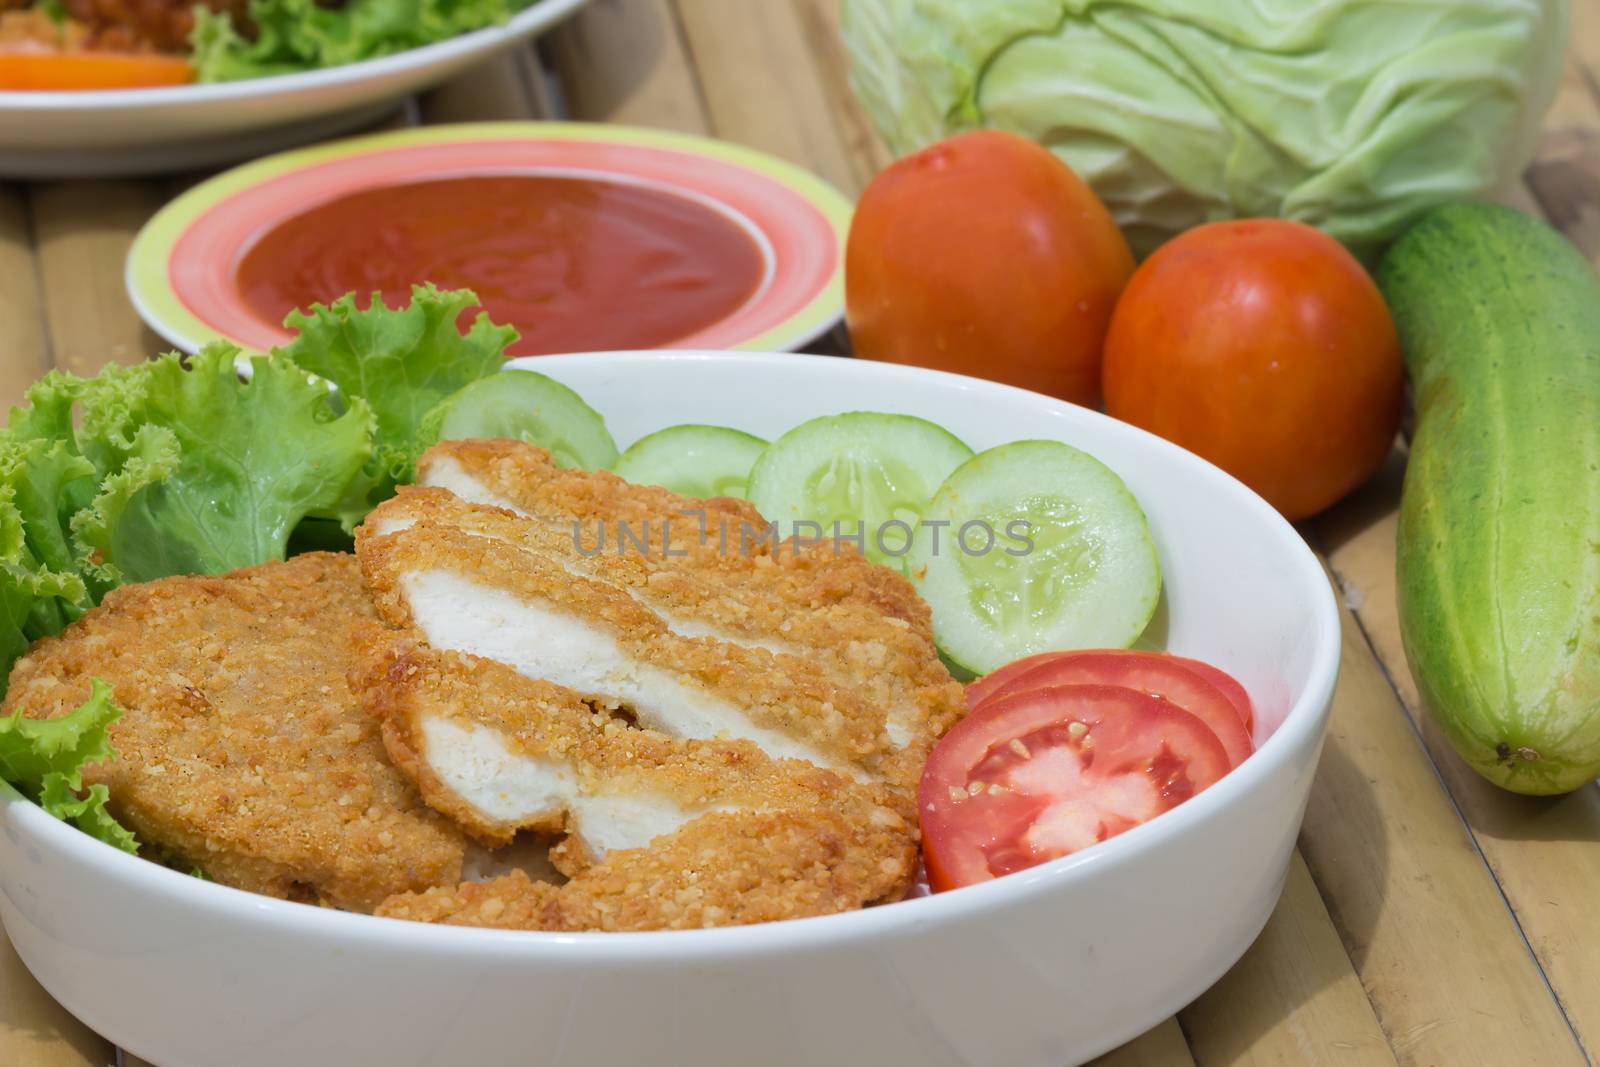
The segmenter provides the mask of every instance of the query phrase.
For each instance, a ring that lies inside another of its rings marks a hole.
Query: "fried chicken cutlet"
[[[513,442],[449,442],[423,457],[422,471],[452,470],[449,483],[470,490],[468,468],[494,484],[495,497],[516,497],[516,509],[471,504],[442,489],[409,489],[374,512],[358,535],[358,550],[383,614],[398,626],[415,625],[433,644],[491,657],[638,715],[642,723],[680,737],[750,737],[772,756],[801,758],[913,788],[931,744],[962,712],[962,692],[939,661],[927,629],[927,609],[902,576],[831,546],[750,554],[705,545],[684,555],[586,549],[573,522],[663,522],[702,505],[743,513],[748,504],[687,501],[657,488],[634,486],[608,474],[558,470],[543,451]],[[498,616],[478,610],[493,603]]]
[[[378,909],[382,915],[419,921],[559,931],[673,929],[757,922],[848,910],[902,896],[914,877],[917,849],[913,802],[900,793],[793,760],[772,760],[748,740],[679,740],[625,724],[585,704],[571,690],[526,677],[499,663],[400,641],[376,653],[359,688],[369,709],[382,720],[391,755],[418,782],[426,799],[492,846],[507,842],[517,830],[565,831],[569,836],[551,855],[570,880],[562,885],[533,881],[519,871],[490,882],[398,896]]]
[[[837,552],[832,543],[780,542],[764,536],[766,521],[748,501],[726,498],[699,500],[682,497],[660,487],[633,484],[612,474],[559,468],[548,451],[512,439],[441,441],[418,459],[417,485],[447,489],[463,500],[502,508],[555,526],[598,556],[622,557],[652,579],[700,571],[739,588],[742,574],[759,573],[758,592],[781,599],[786,609],[815,611],[848,604],[879,618],[897,618],[932,647],[931,610],[901,574],[869,562],[850,545]],[[735,612],[718,620],[725,628],[742,626],[741,613]]]
[[[466,837],[423,803],[417,789],[386,757],[379,724],[362,711],[348,685],[362,627],[376,628],[376,619],[352,555],[313,553],[216,577],[176,577],[117,589],[57,637],[42,640],[14,667],[4,709],[43,719],[67,713],[88,695],[91,676],[107,679],[124,714],[109,730],[120,759],[85,769],[85,783],[108,785],[112,813],[137,833],[152,855],[183,869],[198,868],[214,881],[271,896],[368,911],[393,894],[460,882]]]

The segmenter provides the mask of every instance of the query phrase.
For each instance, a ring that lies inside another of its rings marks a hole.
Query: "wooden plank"
[[[807,46],[817,63],[826,100],[858,180],[862,184],[893,161],[894,156],[878,135],[872,123],[857,101],[848,81],[850,61],[842,36],[840,15],[843,0],[793,0],[804,33]]]
[[[0,1062],[7,1067],[107,1067],[114,1059],[114,1048],[70,1015],[36,983],[16,954],[7,938],[0,936],[0,1003],[3,1007],[3,1017],[0,1021]]]
[[[1179,1015],[1197,1064],[1259,1067],[1313,1063],[1346,1067],[1394,1067],[1395,1059],[1371,1005],[1334,928],[1303,859],[1297,852],[1292,861],[1283,897],[1259,939],[1226,976]]]
[[[1329,549],[1330,561],[1350,599],[1359,604],[1359,623],[1395,685],[1420,734],[1583,1044],[1592,1052],[1600,1049],[1600,1005],[1593,993],[1600,985],[1600,915],[1588,904],[1600,898],[1600,793],[1594,785],[1562,798],[1527,798],[1511,795],[1486,782],[1458,758],[1425,710],[1406,664],[1400,634],[1394,583],[1395,506],[1402,472],[1395,461],[1365,491],[1319,524],[1319,535]]]
[[[428,92],[419,101],[420,118],[427,124],[485,121],[512,121],[551,117],[551,110],[539,83],[542,76],[530,47],[516,48],[475,66],[467,73]]]
[[[1600,102],[1600,0],[1572,0],[1571,25],[1571,52],[1583,70],[1592,96]]]
[[[1193,1067],[1195,1060],[1191,1055],[1180,1026],[1175,1018],[1170,1018],[1144,1034],[1091,1062],[1091,1067]]]
[[[716,135],[762,149],[812,170],[853,196],[869,175],[858,172],[844,148],[821,82],[821,73],[794,8],[786,3],[751,3],[746,0],[677,0],[677,8]]]
[[[1300,839],[1303,855],[1400,1064],[1583,1064],[1587,1063],[1491,874],[1438,777],[1395,692],[1348,609],[1344,607],[1344,650],[1329,732]]]
[[[1555,100],[1548,115],[1536,159],[1527,171],[1527,181],[1551,223],[1568,235],[1586,255],[1600,266],[1600,72],[1600,1],[1576,0],[1572,9],[1572,45]]]
[[[1394,547],[1402,469],[1397,456],[1361,494],[1319,522],[1318,531],[1340,582],[1355,605],[1364,633],[1392,681],[1582,1043],[1590,1051],[1600,1050],[1600,1007],[1592,993],[1600,984],[1600,962],[1592,948],[1600,943],[1600,918],[1584,905],[1600,896],[1600,789],[1591,786],[1563,798],[1524,798],[1505,793],[1481,779],[1453,751],[1425,710],[1406,663],[1400,633],[1394,582]],[[1600,64],[1600,1],[1580,0],[1573,8],[1573,49],[1537,161],[1527,174],[1531,195],[1518,206],[1547,217],[1600,263],[1600,91],[1591,74]]]
[[[164,191],[158,182],[89,181],[39,184],[30,189],[30,203],[49,340],[56,365],[75,373],[92,374],[107,362],[132,363],[170,347],[141,323],[127,298],[123,282],[124,260],[135,233],[164,201]]]
[[[711,127],[675,13],[668,0],[595,0],[550,33],[545,46],[551,65],[561,78],[567,114],[575,119],[657,127],[692,133],[707,133]]]
[[[0,186],[0,278],[5,281],[0,287],[0,377],[0,414],[21,401],[24,390],[50,367],[51,361],[40,306],[37,263],[34,255],[31,229],[23,193],[13,186]]]

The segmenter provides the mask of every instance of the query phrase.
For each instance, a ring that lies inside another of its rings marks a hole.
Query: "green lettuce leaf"
[[[71,441],[73,437],[73,407],[83,392],[87,381],[60,370],[52,370],[26,390],[27,406],[11,408],[5,433],[12,440],[54,440]]]
[[[108,790],[102,784],[83,789],[82,771],[85,766],[117,758],[107,731],[122,712],[111,700],[111,687],[99,679],[92,679],[90,699],[71,713],[52,720],[23,719],[20,708],[7,718],[0,718],[0,776],[54,817],[70,823],[99,840],[133,854],[139,849],[135,836],[115,820],[106,809]]]
[[[76,410],[80,421],[74,435],[78,448],[93,464],[102,479],[125,466],[131,458],[142,453],[147,446],[138,435],[148,421],[146,402],[152,377],[160,361],[179,359],[174,354],[155,359],[128,366],[108,365],[94,378],[81,380]]]
[[[130,416],[140,425],[132,434],[106,435],[122,453],[119,471],[105,479],[91,507],[75,516],[72,527],[100,576],[121,582],[143,581],[174,574],[212,574],[283,557],[289,533],[308,512],[337,505],[371,456],[372,417],[360,398],[336,399],[327,385],[284,359],[254,357],[247,378],[236,369],[237,347],[213,343],[191,359],[168,355],[145,365],[141,394]]]
[[[44,568],[67,573],[76,569],[76,552],[70,537],[70,523],[73,514],[92,494],[96,470],[90,462],[72,449],[68,441],[35,440],[0,449],[0,478],[12,491],[12,498],[23,525],[25,543],[33,558]]]
[[[117,585],[178,574],[219,573],[284,557],[293,536],[297,547],[349,548],[348,534],[373,506],[414,473],[422,416],[446,396],[501,367],[515,331],[494,325],[481,313],[464,335],[456,324],[477,302],[473,294],[418,286],[411,306],[357,308],[352,297],[290,317],[301,336],[273,356],[242,359],[234,347],[213,344],[194,357],[171,355],[125,367],[112,365],[90,380],[55,371],[36,382],[0,434],[0,695],[11,665],[33,639],[57,633]]]
[[[24,550],[24,536],[20,516],[11,500],[9,487],[0,487],[0,670],[8,677],[11,664],[25,652],[31,640],[30,631],[36,605],[40,598],[27,589],[27,580],[31,572],[17,563]],[[6,678],[0,676],[0,696],[4,695]]]
[[[463,312],[479,304],[470,290],[442,291],[431,285],[414,286],[410,305],[390,310],[375,293],[367,310],[358,308],[352,293],[328,306],[315,305],[307,312],[293,312],[285,322],[299,336],[273,353],[335,383],[345,397],[366,399],[377,421],[376,469],[369,470],[369,490],[345,510],[363,512],[393,489],[391,483],[408,481],[414,474],[415,460],[428,443],[420,431],[424,416],[449,394],[503,367],[506,347],[518,338],[514,328],[494,325],[481,311],[464,335],[456,325]]]
[[[201,4],[196,7],[191,60],[200,82],[216,82],[277,75],[341,65],[401,52],[502,23],[528,4],[527,0],[353,0],[338,6],[326,6],[311,0],[249,0],[248,16],[256,31],[252,40],[239,33],[229,13],[214,13]]]
[[[91,594],[80,574],[73,568],[73,553],[61,524],[61,500],[70,495],[65,487],[78,485],[86,463],[56,442],[35,441],[21,442],[0,435],[0,696],[5,692],[5,674],[34,638],[56,633],[90,606]]]
[[[71,534],[78,553],[78,563],[87,581],[101,589],[113,588],[128,579],[112,540],[119,535],[127,536],[122,520],[131,502],[141,493],[173,476],[182,462],[177,436],[169,427],[148,423],[136,430],[121,464],[99,483],[97,493],[85,507],[75,512],[71,520]],[[167,546],[158,543],[144,547],[146,553],[167,553]],[[192,572],[180,568],[164,570],[162,575]]]

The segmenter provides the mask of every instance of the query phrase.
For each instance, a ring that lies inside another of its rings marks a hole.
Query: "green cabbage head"
[[[1222,217],[1278,215],[1320,226],[1363,254],[1374,251],[1425,209],[1444,201],[1492,195],[1521,174],[1562,70],[1569,0],[846,0],[844,23],[856,91],[891,148],[902,154],[964,129],[987,126],[1020,132],[1051,148],[1094,186],[1142,254],[1184,228]]]

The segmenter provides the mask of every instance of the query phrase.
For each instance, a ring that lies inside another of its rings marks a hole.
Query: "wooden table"
[[[1553,800],[1520,799],[1488,786],[1457,760],[1421,709],[1400,649],[1392,576],[1400,455],[1367,489],[1303,531],[1324,557],[1346,604],[1343,663],[1329,737],[1284,895],[1259,941],[1215,987],[1175,1017],[1105,1058],[1106,1063],[1155,1067],[1234,1064],[1583,1065],[1600,1052],[1600,788]],[[850,96],[835,0],[599,0],[545,40],[422,97],[393,120],[394,124],[564,116],[710,133],[788,157],[853,193],[889,158]],[[136,362],[162,347],[130,308],[122,287],[123,259],[133,234],[153,211],[196,176],[150,180],[0,185],[0,405],[16,402],[26,384],[53,366],[88,375],[107,362]],[[1600,0],[1574,0],[1572,53],[1535,162],[1510,199],[1561,228],[1592,258],[1600,257]],[[116,1062],[119,1053],[52,1003],[0,938],[0,1066],[55,1067]]]

